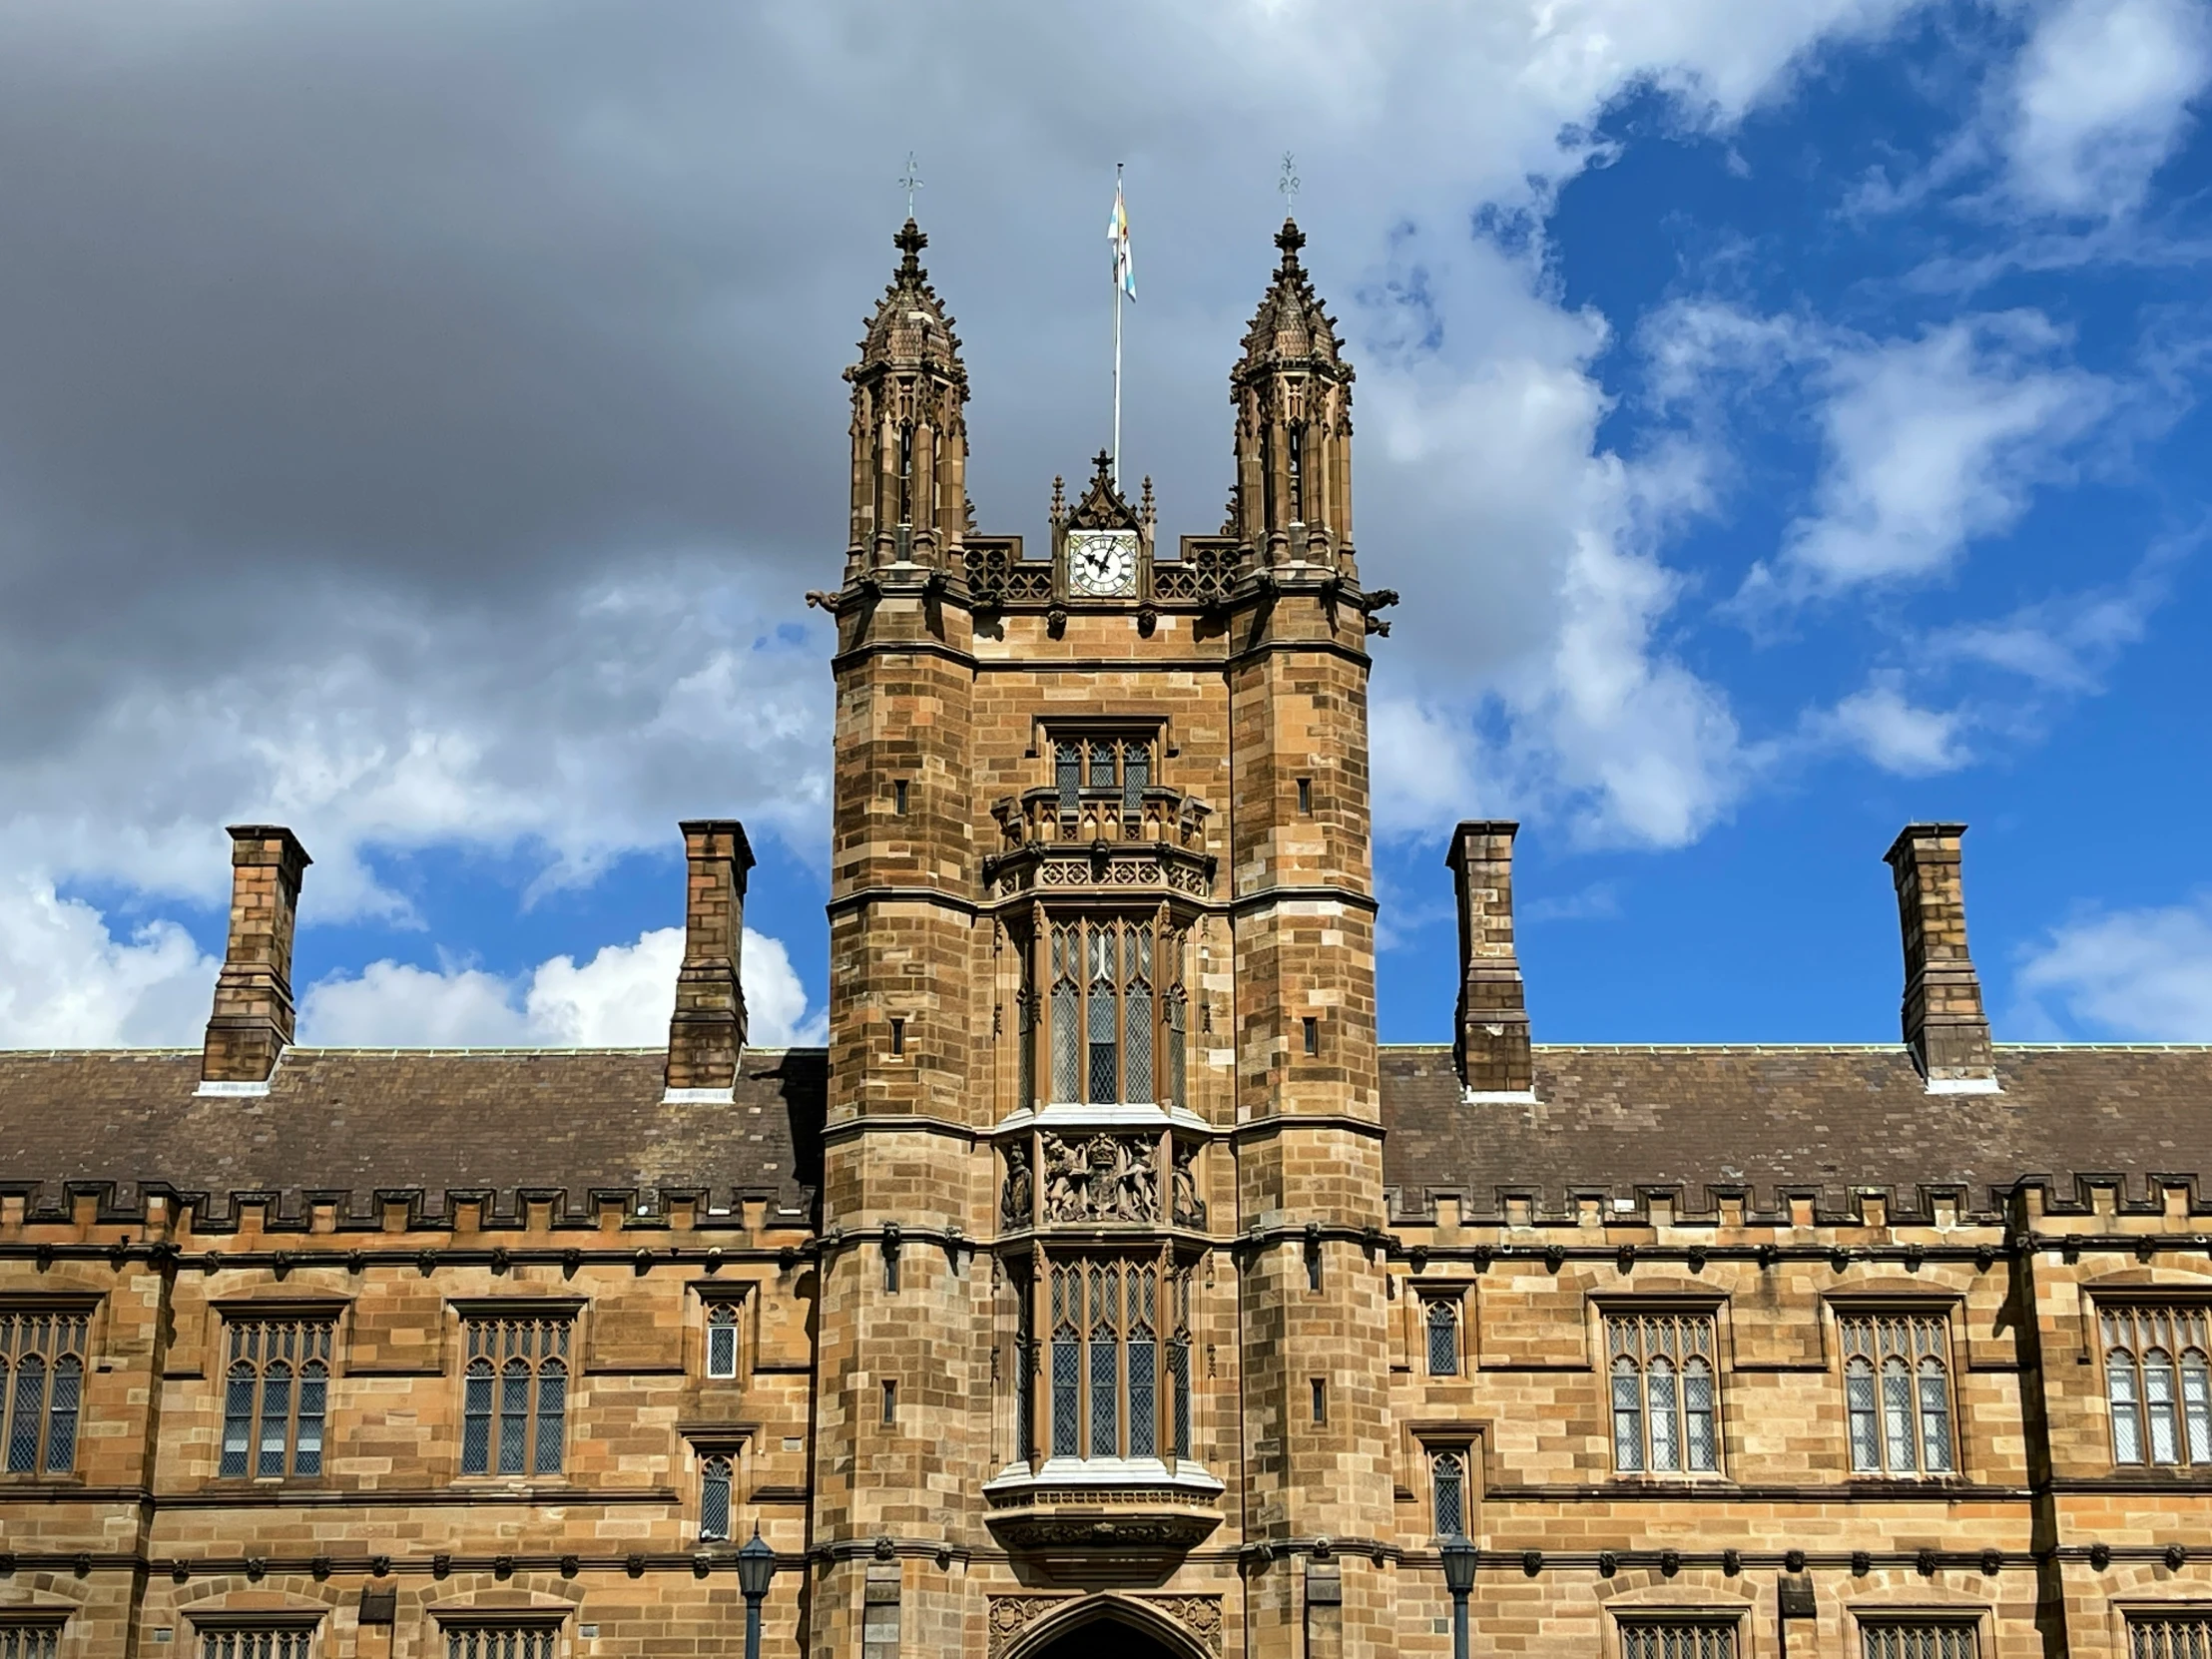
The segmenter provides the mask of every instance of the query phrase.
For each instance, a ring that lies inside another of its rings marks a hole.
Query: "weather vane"
[[[1295,170],[1295,159],[1292,152],[1285,151],[1282,158],[1281,176],[1278,188],[1285,198],[1287,214],[1295,209],[1295,202],[1301,187],[1301,181]]]
[[[909,150],[904,174],[896,181],[904,187],[906,194],[907,218],[913,220],[915,205],[915,191],[925,183],[918,175],[915,153]]]

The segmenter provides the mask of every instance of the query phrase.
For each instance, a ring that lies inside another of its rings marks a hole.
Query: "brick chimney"
[[[1977,1092],[1997,1088],[1990,1035],[1977,974],[1968,954],[1961,874],[1962,824],[1922,823],[1907,826],[1887,852],[1898,895],[1906,973],[1902,1011],[1903,1037],[1932,1092]]]
[[[740,976],[743,912],[747,873],[755,862],[742,823],[735,821],[690,821],[682,824],[688,858],[686,946],[678,981],[665,1076],[666,1090],[674,1097],[729,1097],[747,1032],[747,1017]]]
[[[290,980],[297,901],[303,869],[312,861],[289,829],[277,826],[234,826],[228,830],[233,840],[234,887],[226,952],[205,1037],[202,1082],[208,1092],[250,1091],[266,1085],[295,1030]]]
[[[1514,949],[1511,872],[1511,854],[1518,824],[1505,821],[1469,821],[1456,826],[1446,860],[1453,873],[1459,925],[1460,986],[1457,1004],[1454,1061],[1468,1092],[1477,1094],[1526,1094],[1533,1086],[1529,1031],[1522,975]]]

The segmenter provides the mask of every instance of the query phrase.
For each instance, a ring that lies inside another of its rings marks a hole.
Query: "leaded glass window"
[[[90,1315],[84,1311],[22,1311],[0,1312],[0,1446],[4,1446],[6,1472],[64,1474],[72,1472],[82,1407],[82,1392]]]
[[[1841,1321],[1849,1442],[1853,1472],[1900,1477],[1953,1472],[1946,1319],[1939,1313],[1847,1315]]]
[[[2115,1463],[2179,1466],[2212,1463],[2212,1376],[2208,1368],[2207,1309],[2197,1304],[2102,1306],[2100,1316]]]
[[[547,1622],[448,1625],[446,1629],[446,1659],[555,1659],[557,1627]]]
[[[276,1626],[242,1625],[231,1627],[203,1627],[200,1632],[199,1659],[309,1659],[314,1631],[312,1626]]]
[[[731,1537],[732,1503],[734,1469],[732,1457],[724,1454],[713,1454],[703,1460],[701,1480],[700,1537],[702,1541],[726,1541]]]
[[[1451,1298],[1437,1297],[1427,1301],[1425,1316],[1427,1373],[1435,1377],[1450,1377],[1459,1375],[1459,1322],[1457,1301]]]
[[[1686,1312],[1607,1316],[1606,1328],[1616,1472],[1709,1473],[1718,1470],[1718,1444],[1714,1322],[1711,1314]]]
[[[1081,830],[1081,834],[1113,837],[1118,815],[1120,838],[1137,838],[1141,833],[1145,794],[1154,781],[1153,735],[1102,734],[1056,738],[1053,744],[1053,779],[1058,811],[1063,820],[1095,819]]]
[[[2170,1615],[2150,1614],[2130,1616],[2127,1622],[2131,1659],[2208,1659],[2212,1654],[2212,1613],[2187,1612]]]
[[[1161,999],[1156,988],[1162,966],[1180,990],[1180,933],[1169,934],[1170,959],[1156,961],[1159,933],[1153,920],[1082,916],[1048,923],[1046,967],[1050,985],[1048,1005],[1051,1103],[1107,1105],[1160,1103],[1161,1080],[1156,1062]],[[1025,1078],[1034,1074],[1035,1037],[1025,1027],[1021,1047]],[[1180,1039],[1176,1037],[1168,1075],[1180,1088],[1181,1064]]]
[[[718,1301],[709,1305],[706,1311],[707,1377],[716,1380],[729,1380],[738,1378],[738,1309],[731,1303]]]
[[[1697,1619],[1677,1621],[1641,1621],[1621,1624],[1622,1659],[1738,1659],[1738,1622],[1733,1619]]]
[[[1453,1450],[1436,1453],[1431,1459],[1432,1511],[1433,1532],[1440,1538],[1466,1533],[1466,1463],[1463,1453]]]
[[[334,1328],[333,1315],[280,1318],[241,1318],[228,1324],[224,1432],[219,1467],[220,1475],[231,1478],[318,1477],[323,1471],[324,1427]]]
[[[562,1471],[571,1323],[567,1317],[539,1318],[519,1316],[472,1319],[467,1323],[467,1357],[464,1378],[462,1473],[549,1474]]]
[[[0,1659],[56,1659],[63,1625],[62,1618],[35,1615],[31,1618],[0,1621]]]
[[[1164,1270],[1157,1259],[1083,1259],[1050,1263],[1044,1274],[1050,1338],[1049,1412],[1052,1457],[1153,1458],[1162,1455],[1163,1429],[1168,1456],[1187,1456],[1190,1444],[1190,1369],[1189,1284],[1187,1272]]]
[[[1971,1621],[1886,1620],[1863,1620],[1861,1626],[1863,1659],[1977,1659],[1977,1628]]]

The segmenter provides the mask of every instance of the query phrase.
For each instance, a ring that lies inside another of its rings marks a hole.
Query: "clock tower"
[[[1073,503],[1054,481],[1046,549],[976,530],[965,492],[965,373],[950,320],[918,263],[926,239],[910,220],[895,239],[902,258],[852,366],[851,528],[838,591],[815,596],[837,620],[829,1093],[820,1256],[810,1649],[820,1655],[968,1651],[1023,1659],[1104,1618],[1175,1653],[1221,1652],[1225,1627],[1248,1653],[1388,1652],[1390,1486],[1369,827],[1365,649],[1380,603],[1359,585],[1350,518],[1350,369],[1301,264],[1294,224],[1234,371],[1233,507],[1223,530],[1159,548],[1149,482],[1132,507],[1102,453]],[[1343,1544],[1309,1591],[1313,1537]]]

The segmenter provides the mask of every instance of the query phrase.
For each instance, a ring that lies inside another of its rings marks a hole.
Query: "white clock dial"
[[[1134,593],[1139,536],[1133,531],[1117,530],[1069,531],[1067,541],[1071,583],[1081,592],[1095,596],[1126,596]]]

